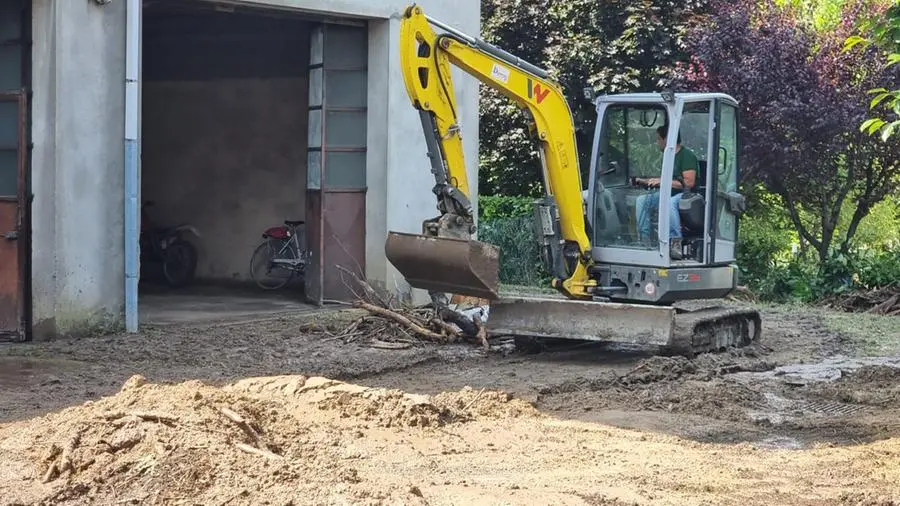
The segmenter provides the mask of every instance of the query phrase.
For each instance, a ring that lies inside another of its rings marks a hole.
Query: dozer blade
[[[499,248],[490,244],[472,240],[393,232],[389,232],[385,247],[386,256],[412,287],[432,291],[471,296],[492,300],[499,298]]]
[[[538,338],[550,338],[631,343],[629,344],[666,346],[671,342],[675,329],[676,310],[668,307],[533,297],[515,297],[491,302],[487,325],[488,333],[494,335],[507,335]]]
[[[755,309],[734,307],[709,307],[690,311],[678,310],[673,307],[532,297],[513,297],[491,302],[486,331],[493,336],[510,336],[615,342],[662,347],[669,352],[687,356],[747,346],[758,341],[761,335],[761,317]]]

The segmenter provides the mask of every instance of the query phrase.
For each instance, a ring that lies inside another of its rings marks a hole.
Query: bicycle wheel
[[[260,288],[267,290],[275,290],[284,287],[287,283],[291,281],[294,275],[293,269],[289,266],[284,266],[273,263],[273,260],[284,257],[278,255],[285,246],[285,240],[270,238],[261,243],[255,250],[251,258],[250,267],[250,271],[251,277]],[[277,273],[278,275],[272,276]]]

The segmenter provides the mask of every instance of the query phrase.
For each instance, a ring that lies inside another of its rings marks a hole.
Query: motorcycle
[[[140,254],[142,266],[146,263],[153,264],[160,264],[162,268],[162,273],[168,285],[172,287],[182,287],[189,283],[195,276],[198,258],[198,252],[196,246],[184,237],[188,232],[199,238],[201,233],[193,226],[188,224],[183,224],[173,227],[162,227],[155,225],[145,210],[155,204],[151,201],[143,203],[141,210]]]

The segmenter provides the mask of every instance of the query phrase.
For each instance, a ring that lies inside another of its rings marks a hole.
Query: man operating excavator
[[[672,259],[678,260],[682,259],[682,230],[679,212],[679,203],[684,191],[689,191],[693,189],[696,183],[698,163],[696,155],[688,148],[682,146],[680,132],[676,143],[673,173],[671,207],[669,218],[670,255]],[[641,240],[648,240],[651,230],[651,217],[657,212],[659,204],[659,191],[637,197],[636,207],[638,231]],[[657,130],[657,143],[661,151],[665,149],[668,129],[668,125],[662,125]],[[636,178],[637,183],[653,187],[660,187],[660,178]]]

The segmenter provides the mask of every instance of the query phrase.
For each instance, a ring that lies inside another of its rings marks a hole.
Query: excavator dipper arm
[[[412,104],[420,113],[436,185],[433,190],[438,199],[439,218],[425,222],[426,236],[390,233],[386,249],[388,257],[414,287],[497,299],[498,252],[490,246],[470,239],[475,227],[451,70],[452,64],[504,95],[525,111],[540,148],[546,194],[554,195],[559,211],[562,239],[577,251],[577,261],[566,279],[554,280],[554,286],[571,298],[589,298],[588,287],[596,285],[588,276],[587,266],[590,261],[590,243],[585,231],[579,163],[571,113],[563,92],[545,71],[481,40],[469,36],[426,16],[417,5],[406,8],[401,22],[400,43],[400,61],[405,85]],[[431,25],[441,28],[445,33],[437,34]]]

